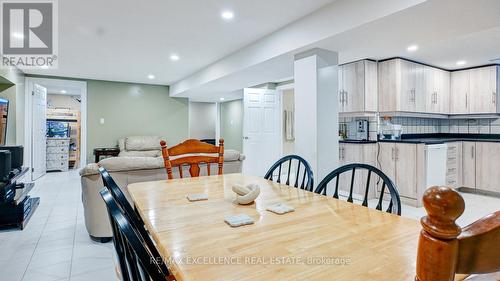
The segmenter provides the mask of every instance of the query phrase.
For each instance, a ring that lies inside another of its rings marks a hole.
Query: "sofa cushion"
[[[126,151],[120,151],[118,157],[158,157],[162,156],[161,150],[157,150],[137,151],[130,151],[124,150]]]
[[[80,171],[80,175],[83,176],[90,175],[98,173],[98,168],[101,166],[111,172],[124,171],[143,170],[164,168],[163,159],[160,157],[112,157],[101,160],[98,164],[94,163],[88,165],[81,170]]]
[[[164,169],[163,157],[151,157],[125,156],[123,157],[115,157],[103,159],[97,164],[95,163],[89,164],[80,170],[80,175],[83,176],[98,174],[99,165],[111,172],[122,172],[138,170],[159,169]],[[227,166],[227,162],[244,161],[245,156],[234,150],[226,150],[224,154],[224,165]],[[129,154],[141,153],[141,151],[130,152],[126,151],[124,155]],[[172,160],[180,156],[175,157],[171,157]],[[147,151],[142,151],[142,153],[147,153]],[[122,155],[123,152],[119,153]]]
[[[160,143],[161,139],[157,136],[130,136],[132,137],[127,137],[125,140],[125,149],[128,151],[140,151],[161,150]]]

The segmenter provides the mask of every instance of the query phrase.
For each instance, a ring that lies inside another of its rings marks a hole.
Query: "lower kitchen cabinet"
[[[446,185],[450,187],[455,188],[462,186],[462,142],[452,142],[447,144],[447,148],[446,171]]]
[[[339,162],[341,166],[354,163],[361,163],[375,166],[375,162],[376,152],[375,148],[376,144],[364,144],[342,143],[339,146]],[[353,198],[362,200],[364,196],[366,186],[367,172],[358,170],[355,173],[353,189]],[[339,189],[341,194],[348,197],[352,176],[352,172],[347,172],[342,174],[339,180]],[[369,194],[369,199],[375,198],[375,181],[372,177],[372,183]]]
[[[393,180],[399,193],[400,197],[404,197],[415,200],[417,199],[417,144],[397,143],[379,143],[380,150],[378,156],[378,166],[389,178]],[[381,186],[377,188],[380,190]]]
[[[476,188],[476,142],[462,142],[462,186],[470,188]]]
[[[500,143],[490,142],[476,142],[476,163],[475,176],[476,188],[482,190],[496,192],[500,192],[500,173],[498,167],[499,162],[500,164]]]

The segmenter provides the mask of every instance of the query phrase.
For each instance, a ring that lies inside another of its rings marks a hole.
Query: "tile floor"
[[[0,231],[0,280],[7,281],[117,281],[115,271],[114,252],[112,243],[103,244],[92,241],[87,234],[84,223],[83,208],[81,203],[80,182],[77,171],[61,173],[50,173],[37,181],[32,195],[41,197],[41,203],[39,207],[25,230]],[[462,227],[500,208],[500,199],[470,194],[463,194],[466,204],[466,210],[458,222]],[[421,208],[402,206],[403,216],[418,219],[426,212]]]
[[[112,281],[117,280],[114,266],[114,252],[112,243],[103,244],[92,241],[87,234],[84,223],[83,208],[81,203],[80,180],[76,171],[61,173],[50,173],[38,180],[32,195],[41,198],[40,205],[24,230],[0,231],[0,280],[5,281],[89,281]]]

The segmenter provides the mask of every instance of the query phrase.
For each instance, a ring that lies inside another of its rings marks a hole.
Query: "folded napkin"
[[[254,220],[250,217],[247,215],[243,214],[239,214],[239,215],[226,216],[225,218],[225,222],[229,224],[230,226],[235,227],[251,224],[255,223],[254,222]]]
[[[187,199],[191,202],[204,200],[208,200],[208,195],[206,194],[189,194],[188,196],[187,194]]]
[[[266,210],[273,212],[277,214],[284,214],[286,213],[295,211],[296,210],[292,207],[282,203],[278,203],[267,207]]]

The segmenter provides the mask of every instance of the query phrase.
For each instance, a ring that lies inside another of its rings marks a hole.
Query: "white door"
[[[282,139],[281,128],[281,101],[280,96],[277,91],[264,89],[256,89],[248,88],[244,90],[244,111],[243,134],[243,151],[246,157],[245,161],[243,161],[243,173],[262,177],[276,160],[277,161],[281,155],[281,143]]]
[[[46,117],[47,95],[47,89],[37,84],[34,84],[32,96],[32,169],[32,180],[35,180],[42,176],[46,173]]]

